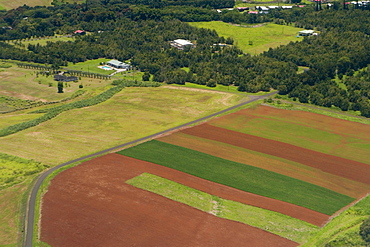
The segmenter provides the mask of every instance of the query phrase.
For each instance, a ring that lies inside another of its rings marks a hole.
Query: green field
[[[73,37],[69,37],[61,36],[55,35],[57,36],[48,37],[44,37],[37,39],[32,39],[24,41],[24,39],[21,43],[26,49],[29,44],[35,45],[39,44],[39,45],[43,46],[47,44],[47,42],[53,42],[62,41],[66,42],[69,41],[73,41],[76,39]],[[8,44],[12,44],[11,42]]]
[[[50,2],[51,4],[52,0],[0,0],[0,10],[2,6],[5,9],[13,9],[23,5],[26,4],[29,6],[50,6]]]
[[[111,83],[113,81],[81,77],[83,78],[77,82],[70,82],[64,83],[64,93],[57,93],[57,82],[53,80],[53,76],[37,75],[35,70],[20,68],[14,64],[11,68],[1,69],[0,72],[0,89],[3,95],[16,97],[17,98],[28,100],[45,101],[58,101],[71,96],[79,89],[79,85],[82,84],[84,89],[93,90],[100,87],[100,88]]]
[[[247,27],[237,26],[219,21],[214,21],[210,22],[192,22],[188,24],[195,26],[199,28],[215,29],[220,36],[229,37],[233,38],[235,42],[233,43],[236,45],[242,50],[246,53],[254,55],[259,54],[266,51],[270,48],[274,48],[281,45],[285,45],[292,41],[299,41],[301,39],[296,37],[298,32],[302,30],[302,29],[290,26],[280,25],[270,23],[268,24],[264,24],[259,27]],[[249,45],[250,40],[254,44]]]
[[[86,72],[96,73],[100,74],[109,75],[116,71],[114,70],[104,70],[97,67],[98,65],[99,67],[100,63],[104,62],[104,63],[109,61],[112,59],[101,58],[99,59],[90,60],[83,62],[81,62],[74,64],[70,62],[69,62],[67,67],[65,67],[66,69],[83,71]]]
[[[226,108],[239,103],[244,97],[239,95],[216,92],[194,91],[160,88],[126,88],[105,102],[91,107],[76,109],[61,113],[57,117],[35,127],[1,138],[0,151],[6,153],[30,159],[34,159],[53,166],[88,154],[130,141],[179,125]],[[14,115],[14,112],[2,116]],[[35,108],[28,111],[37,110]]]
[[[129,184],[142,189],[150,191],[168,198],[185,204],[206,212],[211,213],[219,217],[241,222],[273,233],[299,243],[305,243],[318,229],[318,227],[297,219],[275,212],[247,205],[237,202],[220,198],[209,194],[180,184],[148,173],[147,172],[125,182]]]
[[[327,189],[296,179],[272,172],[266,170],[227,160],[185,148],[161,142],[156,140],[152,140],[131,148],[117,152],[123,155],[158,164],[184,172],[204,179],[252,193],[287,202],[314,210],[329,215],[352,202],[354,199]]]

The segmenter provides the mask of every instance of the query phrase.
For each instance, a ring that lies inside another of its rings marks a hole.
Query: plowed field
[[[161,166],[116,154],[110,154],[89,161],[61,173],[53,179],[48,191],[43,198],[41,225],[41,240],[53,246],[173,246],[295,246],[299,244],[278,236],[250,226],[236,222],[219,218],[212,215],[152,193],[138,189],[124,182],[144,172],[149,172],[183,184],[221,196],[225,195],[243,200],[250,200],[247,193],[201,179]],[[309,210],[285,203],[257,196],[269,204],[284,208],[287,212],[295,212],[307,218],[320,219]]]
[[[355,161],[342,158],[314,151],[289,144],[238,132],[229,130],[207,124],[203,124],[182,131],[183,133],[221,142],[251,150],[282,158],[296,162],[339,176],[370,185],[370,169],[369,165]]]
[[[360,198],[365,195],[370,191],[370,185],[362,183],[325,172],[319,169],[303,165],[298,163],[272,156],[267,155],[231,145],[221,142],[189,135],[182,132],[178,132],[158,139],[160,141],[180,146],[208,154],[225,159],[257,167],[268,170],[305,181],[355,198]]]

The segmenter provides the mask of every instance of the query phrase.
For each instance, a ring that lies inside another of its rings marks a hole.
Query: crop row
[[[294,204],[329,215],[330,215],[351,202],[355,199],[319,186],[263,169],[227,160],[203,153],[185,148],[154,140],[131,148],[117,152],[120,154],[161,165],[187,173],[204,179],[245,191]]]

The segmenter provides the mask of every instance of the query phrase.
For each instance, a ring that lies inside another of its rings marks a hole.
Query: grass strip
[[[228,200],[191,188],[161,177],[147,173],[144,173],[125,182],[129,184],[141,189],[147,190],[173,200],[186,204],[202,211],[211,213],[221,218],[232,220],[247,224],[267,231],[299,243],[304,243],[317,232],[318,227],[297,219],[287,216],[283,214],[260,208],[251,206],[230,200]]]
[[[169,144],[154,140],[119,152],[120,154],[161,165],[187,173],[204,179],[245,191],[294,204],[329,215],[334,213],[354,200],[354,198],[296,179],[266,170],[227,160],[189,149]]]

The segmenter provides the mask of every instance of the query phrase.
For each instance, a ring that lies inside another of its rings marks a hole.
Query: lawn
[[[330,215],[354,200],[353,198],[335,192],[306,182],[259,168],[223,159],[203,153],[177,146],[155,140],[153,140],[131,148],[117,152],[120,154],[161,165],[181,171],[204,179],[245,191],[294,204],[326,214]]]
[[[114,70],[104,70],[97,67],[101,63],[110,61],[112,59],[101,58],[100,59],[88,60],[84,62],[81,62],[73,64],[74,63],[69,62],[67,67],[64,68],[71,70],[76,70],[100,74],[109,75],[116,71]]]
[[[47,44],[47,42],[53,42],[62,41],[66,42],[69,41],[73,41],[76,39],[73,37],[58,36],[54,36],[52,37],[45,37],[38,39],[33,39],[25,41],[22,41],[22,44],[26,46],[25,47],[26,49],[29,44],[35,45],[39,44],[39,45],[43,46]],[[12,44],[11,42],[10,44]]]
[[[247,27],[237,26],[219,21],[214,21],[210,22],[192,22],[188,24],[195,26],[199,28],[215,29],[220,36],[229,37],[233,38],[237,46],[246,53],[256,55],[268,50],[269,48],[273,48],[277,47],[281,45],[285,45],[292,41],[300,41],[300,38],[296,37],[298,32],[303,29],[290,26],[280,25],[270,23],[257,27]],[[251,41],[253,44],[249,45]]]
[[[79,157],[162,131],[196,119],[237,104],[244,98],[240,95],[230,94],[219,92],[195,91],[176,89],[160,88],[126,88],[105,102],[91,107],[76,109],[61,113],[57,117],[32,128],[1,138],[0,151],[29,159],[34,159],[53,166]]]
[[[148,173],[144,173],[125,182],[141,189],[147,190],[198,209],[202,211],[209,212],[219,217],[244,223],[267,231],[289,239],[299,243],[305,243],[319,228],[306,222],[279,213],[229,200],[224,199],[183,185]]]

